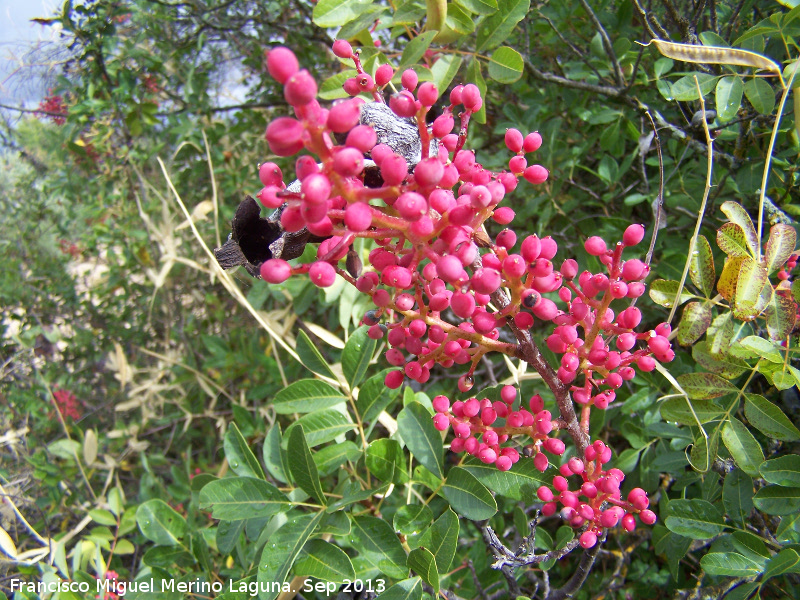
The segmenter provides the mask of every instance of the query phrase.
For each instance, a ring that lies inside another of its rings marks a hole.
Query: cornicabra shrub
[[[611,449],[601,441],[589,442],[590,409],[607,409],[623,382],[674,358],[668,324],[637,333],[642,313],[632,305],[617,311],[611,302],[637,299],[644,294],[648,265],[634,256],[623,260],[623,250],[637,246],[646,234],[643,225],[632,224],[612,247],[596,235],[585,241],[585,250],[603,265],[603,272],[581,271],[576,260],[567,258],[558,268],[553,261],[559,247],[551,237],[528,236],[520,241],[514,229],[504,229],[492,241],[483,225],[489,218],[504,226],[513,223],[513,209],[498,206],[523,178],[535,186],[544,183],[550,174],[539,164],[528,165],[526,156],[541,147],[542,136],[509,128],[504,140],[511,153],[509,171],[493,172],[483,167],[466,147],[471,116],[483,106],[479,89],[473,84],[455,86],[441,114],[427,127],[426,116],[441,94],[432,82],[419,83],[415,72],[407,69],[400,77],[402,90],[389,96],[388,108],[397,127],[413,125],[417,146],[409,151],[406,137],[400,143],[385,131],[377,131],[364,116],[386,110],[384,93],[395,72],[383,64],[372,78],[348,43],[340,40],[334,44],[334,54],[354,62],[357,74],[342,86],[351,97],[324,108],[316,101],[317,84],[286,47],[266,52],[268,72],[284,86],[285,98],[296,114],[271,121],[265,134],[272,152],[288,157],[305,148],[316,158],[300,157],[296,163],[297,184],[287,188],[280,170],[273,162],[260,165],[259,174],[264,187],[257,197],[267,208],[278,209],[282,230],[293,233],[305,228],[313,235],[327,238],[319,246],[315,263],[294,265],[275,257],[260,264],[260,275],[275,284],[306,272],[317,287],[332,286],[337,274],[372,299],[375,307],[364,316],[370,338],[387,340],[386,361],[400,368],[387,374],[385,384],[394,389],[407,377],[424,385],[435,365],[464,369],[457,386],[464,393],[474,387],[473,373],[480,359],[491,351],[524,358],[523,344],[533,345],[527,331],[539,320],[554,324],[545,344],[561,358],[558,367],[535,365],[554,392],[561,388],[560,417],[553,417],[538,394],[516,405],[517,389],[506,385],[499,401],[475,398],[453,402],[443,395],[434,399],[434,425],[441,432],[453,427],[452,451],[469,453],[505,472],[522,457],[506,443],[512,438],[529,438],[523,453],[542,472],[549,466],[545,452],[560,457],[567,447],[557,434],[567,429],[579,453],[561,466],[551,488],[542,485],[537,492],[547,516],[562,506],[561,515],[572,527],[585,527],[579,541],[584,548],[594,546],[602,530],[620,524],[629,531],[635,527],[635,513],[647,525],[656,521],[645,492],[637,487],[621,499],[622,471],[604,466],[611,460]],[[371,269],[364,272],[351,247],[357,237],[373,239],[376,245],[367,258]],[[500,340],[503,327],[510,329],[518,344]],[[569,426],[576,419],[573,400],[580,409],[579,432]],[[583,480],[572,492],[567,478],[575,476]],[[378,169],[379,177],[365,177],[368,168]],[[371,95],[374,103],[366,103],[361,94]],[[346,268],[338,265],[347,256]]]

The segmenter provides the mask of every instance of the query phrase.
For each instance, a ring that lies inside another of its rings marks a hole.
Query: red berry
[[[623,244],[628,247],[637,245],[644,238],[645,230],[644,226],[639,224],[633,224],[627,227],[623,235]]]
[[[291,76],[286,82],[284,89],[284,96],[287,102],[294,107],[304,106],[310,103],[316,98],[317,92],[317,86],[316,82],[309,72],[304,69]]]
[[[480,109],[479,103],[482,103],[480,90],[475,84],[467,84],[463,89],[461,96],[461,101],[467,110],[474,112]],[[451,95],[451,101],[452,99],[452,93]]]
[[[541,135],[537,132],[533,132],[526,136],[523,145],[523,149],[526,153],[529,152],[534,152],[539,149],[542,144],[542,139]]]
[[[588,238],[584,244],[585,249],[587,253],[593,256],[599,256],[605,254],[607,251],[607,247],[605,241],[601,237],[597,236],[593,236]]]
[[[404,374],[402,370],[398,370],[396,371],[392,371],[386,375],[385,380],[385,384],[387,388],[391,389],[395,389],[399,388],[402,384],[404,378]]]
[[[449,113],[444,113],[436,118],[433,123],[432,130],[434,137],[442,139],[452,131],[454,124],[453,116]]]
[[[392,78],[394,74],[393,68],[388,64],[383,64],[376,70],[375,81],[378,86],[382,87],[386,85]]]
[[[358,125],[362,102],[358,99],[347,99],[339,102],[333,105],[328,114],[327,125],[334,133],[344,133],[349,131],[357,125]]]
[[[533,184],[540,184],[547,180],[549,173],[545,168],[540,165],[533,165],[525,169],[523,175],[526,180]]]
[[[510,151],[516,153],[521,151],[523,147],[523,137],[520,131],[514,128],[506,129],[505,138],[505,143]]]
[[[390,99],[389,106],[396,115],[400,117],[413,117],[416,113],[416,105],[413,95],[408,91],[403,91],[393,95]]]
[[[346,139],[346,145],[357,149],[363,153],[366,153],[372,150],[377,141],[377,137],[373,128],[367,125],[358,125],[351,129]]]
[[[417,95],[420,102],[423,106],[430,107],[434,105],[437,102],[439,95],[436,85],[431,82],[424,82],[420,87]]]
[[[279,117],[271,122],[268,126],[265,135],[271,151],[278,156],[290,156],[300,151],[303,147],[303,143],[301,137],[304,129],[303,124],[295,119],[288,117]]]
[[[278,284],[287,280],[291,274],[291,267],[286,261],[279,259],[269,259],[260,265],[260,274],[263,279],[269,283]]]
[[[319,287],[329,287],[335,282],[336,272],[332,265],[326,262],[321,261],[317,261],[309,268],[309,275],[312,282]]]

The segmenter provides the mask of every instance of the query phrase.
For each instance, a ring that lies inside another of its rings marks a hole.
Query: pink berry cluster
[[[622,260],[622,249],[640,244],[644,235],[644,226],[633,224],[626,229],[620,242],[610,250],[602,238],[593,235],[583,244],[587,253],[597,257],[606,268],[606,273],[578,272],[577,262],[571,258],[563,262],[560,273],[563,279],[563,286],[558,291],[559,297],[568,307],[552,320],[556,326],[546,341],[548,348],[561,357],[557,375],[564,384],[574,383],[580,373],[584,376],[580,384],[571,386],[572,398],[580,404],[605,409],[616,398],[615,390],[635,376],[635,368],[648,372],[655,368],[655,361],[670,362],[675,357],[669,338],[671,331],[669,324],[662,323],[653,330],[639,333],[635,331],[641,321],[641,311],[632,305],[616,313],[610,306],[614,300],[633,299],[640,297],[645,291],[643,280],[649,272],[647,265],[639,259]],[[646,343],[646,347],[634,348],[639,341]]]
[[[57,94],[53,94],[51,89],[50,93],[39,103],[38,110],[43,112],[46,118],[51,119],[56,125],[63,125],[66,121],[66,117],[69,112],[62,96]]]
[[[534,466],[544,473],[550,463],[543,450],[560,457],[565,451],[565,443],[550,434],[559,430],[559,423],[553,420],[550,411],[544,409],[544,402],[540,395],[534,395],[529,400],[527,409],[520,406],[518,410],[512,410],[517,394],[515,387],[508,385],[501,389],[500,400],[493,402],[487,398],[480,400],[473,398],[451,404],[446,396],[441,395],[434,398],[433,407],[436,412],[433,421],[437,430],[445,431],[452,425],[455,437],[449,448],[455,453],[466,452],[477,457],[486,464],[495,464],[500,471],[506,471],[521,458],[515,447],[500,447],[513,436],[527,435],[533,442],[524,448],[525,455],[533,458]]]
[[[648,508],[650,499],[642,488],[633,488],[623,501],[620,490],[620,485],[626,476],[619,469],[613,468],[605,470],[603,466],[611,460],[612,452],[602,441],[598,440],[586,447],[583,460],[574,456],[559,468],[560,475],[554,477],[552,487],[542,486],[537,490],[537,496],[544,504],[542,512],[546,517],[556,513],[559,503],[562,507],[561,515],[573,528],[587,527],[578,539],[583,548],[590,548],[595,545],[602,530],[620,525],[627,531],[633,531],[636,525],[634,515],[638,514],[643,524],[652,525],[656,520],[656,514]],[[578,475],[581,480],[580,486],[571,490],[569,478]]]

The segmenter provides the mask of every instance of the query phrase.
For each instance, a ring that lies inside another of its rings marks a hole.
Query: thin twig
[[[625,82],[621,67],[614,51],[613,46],[606,30],[591,7],[586,0],[580,0],[580,2],[592,21],[600,35],[603,43],[604,49],[612,65],[615,81],[618,86],[625,87]]]

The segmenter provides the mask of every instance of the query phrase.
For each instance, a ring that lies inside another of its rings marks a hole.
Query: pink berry
[[[416,89],[418,82],[418,76],[414,70],[410,69],[406,69],[401,76],[401,83],[404,88],[412,93]]]
[[[434,137],[442,139],[452,131],[454,124],[454,117],[449,113],[444,113],[436,118],[433,123],[432,129]]]
[[[400,185],[408,174],[408,168],[406,160],[401,156],[392,153],[384,158],[380,164],[381,174],[384,181],[385,185],[390,186]],[[373,148],[373,155],[375,150]]]
[[[333,168],[336,173],[344,177],[352,177],[361,173],[364,168],[363,154],[361,150],[351,147],[345,147],[334,154]]]
[[[331,190],[331,186],[327,176],[320,173],[315,173],[302,180],[301,187],[301,192],[304,201],[313,204],[322,204],[326,202],[330,196]]]
[[[500,207],[495,209],[493,215],[493,219],[498,223],[502,225],[506,225],[512,222],[514,218],[515,214],[513,210],[509,207]]]
[[[495,464],[499,471],[507,471],[511,469],[513,463],[511,458],[505,455],[501,455],[496,459]]]
[[[260,165],[259,170],[259,177],[264,186],[281,186],[282,182],[283,182],[282,173],[279,167],[275,163],[267,162]]]
[[[386,375],[385,380],[385,384],[387,388],[392,389],[396,389],[400,387],[404,379],[404,373],[401,369],[396,371],[392,371]]]
[[[552,490],[545,486],[540,486],[537,491],[537,495],[540,500],[544,502],[551,502],[554,496]]]
[[[643,225],[637,224],[633,224],[627,227],[623,235],[623,244],[628,247],[638,245],[644,237],[645,229]]]
[[[500,395],[501,399],[508,404],[513,403],[516,398],[517,392],[516,388],[511,385],[506,385],[501,388]]]
[[[647,525],[653,525],[657,519],[656,515],[653,511],[649,510],[642,510],[639,515],[642,522]]]
[[[538,132],[534,132],[527,135],[524,140],[523,147],[524,152],[534,152],[539,149],[542,144],[542,137]]]
[[[281,191],[281,189],[274,185],[263,188],[256,196],[265,207],[274,209],[280,207],[284,202],[284,198],[278,195]]]
[[[334,283],[336,275],[335,268],[329,263],[321,261],[317,261],[310,266],[309,275],[312,282],[319,287],[329,287]]]
[[[376,70],[375,81],[378,86],[382,87],[386,85],[392,78],[394,74],[393,68],[388,64],[383,64]]]
[[[414,170],[414,179],[420,187],[431,187],[437,185],[444,175],[444,167],[438,158],[429,158],[421,161],[417,164]]]
[[[272,49],[266,54],[267,66],[268,71],[273,78],[280,83],[283,84],[294,74],[298,71],[299,65],[296,57],[292,51],[287,48],[278,46]]]
[[[271,151],[278,156],[290,156],[300,151],[303,147],[303,143],[301,138],[304,129],[302,123],[290,117],[279,117],[271,122],[268,126],[265,135]]]
[[[347,99],[334,104],[331,108],[328,114],[327,125],[334,133],[344,133],[349,131],[356,126],[359,122],[361,107],[360,99]]]
[[[474,112],[479,110],[479,103],[481,103],[481,94],[479,88],[473,84],[467,84],[463,89],[461,96],[461,100],[467,110]],[[451,99],[452,101],[452,94]]]
[[[546,168],[540,165],[533,165],[525,169],[523,175],[526,180],[533,184],[540,184],[547,180],[549,173]]]
[[[450,102],[454,105],[458,105],[462,104],[463,99],[463,95],[464,85],[458,85],[450,92]]]
[[[446,431],[450,425],[449,420],[444,414],[438,413],[433,417],[433,421],[435,428],[439,431]]]
[[[307,70],[304,69],[294,74],[286,81],[284,89],[284,96],[287,102],[294,107],[307,105],[315,99],[317,94],[317,84],[313,77]]]
[[[579,539],[580,545],[585,549],[591,548],[595,546],[597,542],[597,535],[592,531],[586,531],[582,533]]]
[[[430,107],[434,105],[437,102],[439,95],[436,85],[431,82],[424,82],[420,87],[417,95],[419,100],[423,106]]]
[[[423,196],[415,192],[405,192],[397,199],[394,206],[403,218],[411,221],[415,221],[421,218],[428,210],[427,202]]]
[[[599,256],[605,254],[607,251],[607,247],[605,241],[601,237],[597,236],[593,236],[588,238],[584,244],[585,249],[587,253],[593,256]]]
[[[520,131],[514,128],[506,129],[505,138],[505,143],[510,151],[516,153],[521,151],[523,147],[523,137]]]
[[[278,284],[287,280],[291,274],[291,267],[286,261],[279,259],[269,259],[260,265],[260,274],[263,279],[269,283]]]
[[[626,514],[622,519],[621,525],[626,531],[630,532],[634,530],[636,526],[635,520],[633,514]]]
[[[480,451],[478,456],[480,460],[486,464],[490,464],[494,463],[497,459],[497,453],[491,448],[486,447]]]
[[[338,57],[344,59],[350,59],[353,55],[353,51],[350,43],[345,40],[340,39],[334,42],[332,48],[334,54]]]
[[[402,92],[392,95],[389,102],[389,106],[396,115],[400,117],[413,117],[416,113],[416,105],[413,95],[408,91],[402,91]]]

